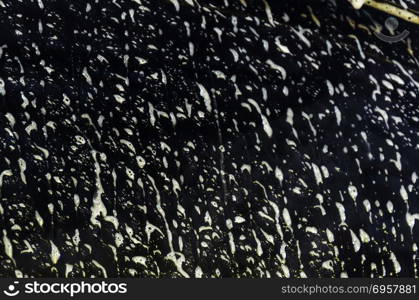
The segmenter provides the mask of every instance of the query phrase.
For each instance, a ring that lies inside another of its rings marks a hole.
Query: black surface
[[[3,235],[0,241],[0,276],[73,277],[107,276],[172,277],[189,276],[244,277],[417,276],[419,223],[418,175],[418,27],[400,21],[400,28],[411,31],[408,40],[395,44],[385,44],[372,34],[373,20],[383,25],[387,16],[369,8],[356,12],[345,1],[269,1],[273,17],[270,23],[263,1],[221,1],[179,1],[179,9],[170,1],[21,1],[4,1],[0,11],[0,86],[4,81],[4,89],[0,88],[0,226]],[[360,229],[367,234],[369,241],[361,241]],[[339,204],[343,209],[344,221],[339,213]]]

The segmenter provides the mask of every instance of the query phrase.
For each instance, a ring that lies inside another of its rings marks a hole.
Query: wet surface
[[[383,25],[387,16],[374,10],[356,11],[343,1],[210,1],[175,0],[95,1],[2,1],[0,5],[0,257],[0,276],[121,277],[263,277],[418,276],[419,203],[418,190],[418,132],[419,120],[418,29],[413,25],[400,21],[400,28],[411,32],[405,41],[395,44],[384,43],[373,35],[374,22]]]

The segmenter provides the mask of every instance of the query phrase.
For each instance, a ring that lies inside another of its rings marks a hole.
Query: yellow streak
[[[365,4],[378,10],[383,11],[387,13],[395,16],[405,20],[406,21],[419,25],[419,16],[409,11],[386,3],[378,2],[374,0],[366,0]]]

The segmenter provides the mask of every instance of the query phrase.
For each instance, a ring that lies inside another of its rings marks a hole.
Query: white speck
[[[317,185],[320,185],[318,184],[323,183],[322,176],[319,168],[316,164],[312,163],[312,167],[315,178]]]
[[[356,9],[360,9],[366,1],[367,0],[349,0],[349,1],[353,6]]]
[[[327,228],[326,230],[327,238],[330,243],[334,242],[334,236],[332,232]]]
[[[393,211],[393,203],[389,200],[386,205],[387,209],[389,212],[390,213],[394,212]]]
[[[299,25],[299,29],[298,31],[293,27],[291,27],[292,31],[309,47],[311,47],[311,44],[309,40],[304,36],[304,32],[307,30],[305,29],[300,26]]]
[[[279,181],[282,186],[283,180],[284,178],[283,173],[277,166],[275,169],[275,176]]]
[[[368,234],[362,229],[359,230],[361,240],[363,243],[367,243],[370,242],[370,238]]]
[[[332,260],[326,260],[328,261],[324,261],[322,264],[322,268],[326,269],[327,270],[334,271],[333,267],[333,263]]]
[[[290,124],[293,128],[293,120],[294,114],[292,109],[290,108],[288,108],[287,111],[287,115],[286,122]]]
[[[179,11],[180,10],[180,6],[178,1],[176,0],[170,0],[175,7],[176,11]]]
[[[361,246],[360,241],[356,235],[352,230],[350,230],[352,241],[352,243],[354,247],[354,251],[357,252],[359,251]]]
[[[92,260],[92,263],[102,271],[104,279],[105,278],[107,278],[107,273],[105,268],[95,260]]]
[[[60,257],[60,253],[58,249],[55,244],[51,241],[50,242],[51,246],[51,250],[50,257],[53,264],[56,264],[58,261]]]
[[[26,168],[26,164],[25,159],[24,161],[21,157],[20,159],[19,157],[18,162],[20,170],[20,174],[22,182],[26,184],[27,183],[26,180],[25,172]]]
[[[235,223],[239,223],[237,224],[244,223],[246,221],[243,217],[239,216],[236,216],[235,219]]]
[[[115,100],[119,103],[121,103],[125,102],[125,100],[122,96],[115,94],[114,96]]]
[[[231,230],[233,228],[233,224],[231,220],[232,219],[227,219],[226,221],[226,225],[227,229]]]
[[[291,54],[291,53],[288,47],[284,45],[282,45],[278,37],[276,38],[275,39],[275,43],[278,48],[279,51],[287,54]]]
[[[7,231],[5,230],[3,230],[3,238],[4,252],[14,263],[13,254],[13,248],[10,240],[7,236]]]
[[[235,245],[233,235],[230,231],[228,234],[229,238],[229,242],[230,248],[232,254],[235,254],[236,248],[235,250]]]
[[[394,269],[396,274],[401,272],[401,267],[397,259],[397,258],[393,252],[391,252],[390,257],[390,259],[393,263]]]
[[[287,96],[289,95],[289,90],[287,86],[284,86],[283,91],[284,95]]]
[[[362,59],[365,59],[366,57],[364,52],[363,52],[361,44],[357,36],[350,34],[352,35],[347,35],[350,37],[354,39],[357,44],[358,50],[360,55]]]
[[[237,62],[239,60],[239,56],[236,50],[230,48],[229,50],[232,54],[233,56],[234,62]]]
[[[356,201],[357,195],[358,197],[358,192],[356,187],[352,185],[350,185],[349,184],[348,189],[349,194],[354,201]]]
[[[390,159],[390,163],[391,161],[399,171],[402,171],[401,156],[399,152],[397,152],[396,155],[396,160],[392,159]]]
[[[265,5],[265,11],[268,18],[269,22],[272,26],[275,26],[273,19],[273,17],[271,9],[267,1],[265,0],[263,0],[263,1]]]
[[[292,223],[291,218],[289,212],[287,208],[284,208],[283,211],[282,215],[284,220],[284,221],[288,227],[291,227]]]
[[[342,118],[341,117],[341,112],[337,106],[334,106],[335,116],[336,114],[337,125],[340,126]]]
[[[272,69],[277,70],[281,73],[283,81],[284,80],[286,79],[286,72],[284,68],[283,67],[276,64],[271,60],[269,58],[266,62]]]
[[[326,80],[327,88],[328,86],[329,95],[332,96],[334,95],[334,89],[332,83],[328,80]]]
[[[338,209],[339,215],[340,215],[341,223],[345,223],[346,219],[345,208],[340,202],[336,202],[335,204]]]
[[[318,232],[317,228],[308,226],[307,228],[306,226],[306,232],[311,232],[309,233],[317,234]]]
[[[413,215],[408,212],[407,214],[406,212],[406,221],[408,225],[411,229],[412,232],[413,228],[415,225],[416,220],[419,220],[419,214],[413,214]]]
[[[200,90],[200,94],[203,98],[205,103],[206,108],[210,113],[212,109],[211,104],[211,100],[209,95],[207,91],[204,86],[199,83],[197,83],[198,86]]]
[[[84,145],[86,142],[86,140],[84,139],[85,138],[79,135],[76,135],[75,138],[77,144],[80,145]]]
[[[135,179],[135,175],[133,171],[127,167],[126,168],[126,175],[132,180],[134,180]]]
[[[39,0],[37,1],[40,8],[41,9],[45,8],[44,7],[44,5],[42,1],[42,0]]]
[[[203,272],[202,270],[198,265],[195,270],[195,277],[198,278],[202,278]]]
[[[65,278],[68,278],[68,274],[70,274],[73,270],[73,265],[69,264],[65,264]]]
[[[144,266],[148,266],[146,264],[146,258],[142,256],[134,256],[133,258],[132,256],[132,261],[137,264],[140,264]]]
[[[400,189],[400,194],[403,200],[406,201],[408,200],[408,195],[406,190],[404,186],[402,185]]]
[[[264,115],[261,115],[263,128],[268,137],[270,137],[271,138],[273,134],[273,131],[268,120],[267,119]]]
[[[371,205],[369,201],[368,200],[364,200],[363,203],[363,204],[367,213],[368,212],[371,210]]]
[[[380,114],[383,119],[385,123],[387,128],[389,128],[388,123],[388,115],[386,111],[378,107],[374,107],[376,108],[374,110]]]
[[[0,78],[0,94],[1,96],[5,96],[6,95],[5,84],[4,80]]]
[[[93,204],[91,208],[91,216],[90,221],[92,224],[100,226],[100,222],[95,218],[100,215],[106,216],[107,214],[107,210],[102,200],[102,195],[104,192],[100,177],[101,171],[99,163],[97,162],[96,155],[97,151],[93,150],[92,149],[91,154],[95,162],[94,164],[95,168],[96,178],[96,190],[94,194],[93,200]]]
[[[122,235],[118,232],[115,235],[115,243],[116,247],[120,247],[123,243],[124,239]]]
[[[382,80],[383,85],[388,89],[390,90],[394,90],[394,86],[388,81],[386,80]]]
[[[90,76],[88,72],[86,67],[84,67],[82,73],[82,74],[85,78],[87,82],[90,86],[92,83],[92,81]]]
[[[42,227],[44,222],[42,218],[38,212],[39,211],[35,211],[35,218],[38,223],[40,227]]]

